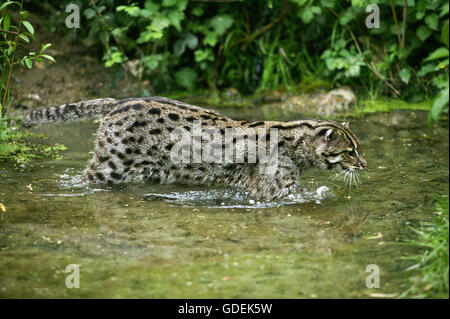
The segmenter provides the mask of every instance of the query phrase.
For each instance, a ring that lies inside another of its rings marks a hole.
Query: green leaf
[[[416,33],[418,37],[421,41],[425,41],[431,34],[432,33],[431,29],[426,26],[422,25],[417,28]]]
[[[152,14],[149,10],[145,9],[141,9],[143,10],[140,10],[140,16],[145,19],[150,19],[152,15]]]
[[[173,5],[177,4],[177,1],[179,0],[163,0],[163,1],[162,5],[166,7],[175,6]]]
[[[186,36],[186,43],[188,47],[192,50],[196,48],[198,44],[198,38],[194,35],[191,33],[187,33]]]
[[[364,0],[363,0],[352,0],[351,3],[352,6],[362,6],[364,5],[365,7],[366,3]]]
[[[408,68],[404,68],[400,70],[399,75],[401,80],[406,84],[408,84],[411,76],[411,70]]]
[[[449,102],[449,88],[447,85],[447,87],[440,91],[433,101],[433,103],[428,115],[428,121],[430,125],[434,122],[438,121],[440,115],[446,106],[448,106]]]
[[[290,0],[291,2],[295,3],[299,6],[301,6],[305,5],[308,1],[309,0]]]
[[[111,33],[111,34],[117,38],[121,38],[123,35],[127,30],[127,28],[114,28]]]
[[[438,24],[439,18],[437,14],[436,13],[432,13],[428,15],[427,15],[425,19],[425,22],[430,29],[437,31],[438,29]]]
[[[441,8],[441,11],[439,15],[441,17],[446,15],[449,14],[449,4],[447,1],[446,4],[445,2]]]
[[[449,57],[449,52],[448,48],[442,47],[440,47],[429,55],[424,61],[428,61],[440,59],[444,58]]]
[[[197,73],[192,68],[186,67],[175,73],[175,79],[178,85],[187,89],[191,92],[195,87],[195,83],[197,79]]]
[[[26,42],[26,43],[30,43],[30,41],[28,37],[24,34],[20,34],[17,36]]]
[[[114,65],[115,64],[119,64],[123,62],[122,52],[118,51],[111,52],[105,63],[105,66],[108,68]]]
[[[152,27],[154,26],[148,26],[146,31],[142,32],[139,36],[139,38],[135,41],[139,44],[140,44],[152,41],[153,40],[160,39],[163,37],[164,33],[160,30],[156,30]]]
[[[158,12],[160,5],[152,2],[153,1],[147,0],[144,6],[146,11],[147,11],[152,15]]]
[[[142,59],[142,61],[145,67],[151,70],[152,70],[156,69],[159,65],[160,60],[162,60],[162,56],[160,55],[154,54],[156,55],[146,56]]]
[[[28,11],[24,10],[25,11],[21,11],[20,13],[24,20],[25,19],[28,17]]]
[[[203,41],[205,44],[210,46],[213,47],[216,45],[217,41],[217,33],[215,32],[207,32],[207,33]]]
[[[181,12],[185,11],[188,4],[188,0],[178,0],[177,5],[177,9]]]
[[[4,18],[3,21],[3,28],[7,31],[9,30],[10,26],[10,15],[7,13]]]
[[[422,66],[420,70],[417,74],[418,76],[422,77],[430,73],[434,72],[438,70],[438,67],[433,63],[429,63]]]
[[[173,10],[168,14],[168,18],[171,24],[172,25],[179,31],[181,32],[181,26],[180,22],[184,19],[184,13],[179,11]]]
[[[90,8],[86,9],[83,13],[87,19],[91,19],[95,17],[97,13],[96,12],[94,9]]]
[[[201,7],[195,7],[195,8],[191,10],[191,13],[196,16],[202,16],[204,12],[204,9]]]
[[[344,10],[339,19],[339,23],[344,26],[355,20],[358,16],[360,14],[365,11],[363,7],[355,6],[349,6],[348,8]]]
[[[1,5],[0,6],[0,11],[1,11],[10,5],[14,4],[19,6],[20,8],[20,3],[15,1],[8,1],[6,2]]]
[[[178,56],[180,56],[185,52],[186,46],[186,45],[192,50],[193,50],[197,47],[198,43],[198,38],[194,35],[192,33],[188,32],[184,37],[176,41],[174,45],[174,54]]]
[[[32,25],[27,21],[23,21],[22,23],[28,31],[30,34],[34,35],[34,29]]]
[[[449,64],[449,59],[445,59],[447,60],[444,60],[440,62],[438,67],[442,69],[446,68]],[[448,82],[448,79],[447,80]]]
[[[232,17],[229,15],[223,14],[225,15],[218,15],[211,19],[210,24],[210,25],[216,32],[219,36],[223,35],[226,31],[227,29],[231,27],[234,21]]]
[[[214,59],[214,55],[213,51],[209,48],[205,49],[207,50],[202,50],[200,49],[196,50],[194,54],[195,56],[195,61],[197,62],[201,62],[206,60],[211,61],[215,60]]]
[[[305,7],[300,11],[299,15],[303,22],[303,23],[307,24],[311,22],[312,21],[314,17],[314,13],[311,11],[309,7]]]
[[[26,67],[28,67],[30,70],[32,67],[32,63],[31,59],[27,58],[24,60]]]
[[[170,20],[162,15],[159,15],[154,18],[151,25],[154,29],[159,30],[157,31],[162,30],[166,28],[170,25]]]
[[[448,48],[449,46],[449,24],[448,20],[444,26],[443,26],[441,34],[441,40]]]
[[[42,48],[40,52],[41,53],[42,53],[53,44],[49,43],[46,43],[48,44],[42,44]]]
[[[185,51],[186,45],[186,41],[184,40],[177,40],[174,45],[173,53],[177,56],[181,56]]]
[[[133,3],[129,6],[121,6],[117,7],[116,12],[125,11],[128,15],[132,17],[136,17],[140,16],[141,12],[141,7],[140,9],[137,5],[137,3]]]
[[[334,8],[335,1],[329,0],[321,0],[320,3],[323,7],[330,8]]]
[[[302,19],[303,23],[308,24],[314,19],[314,14],[320,14],[321,12],[321,8],[316,6],[304,6],[299,13],[300,18]]]
[[[55,59],[51,56],[49,55],[42,54],[41,57],[43,57],[53,62],[54,63],[56,63]]]

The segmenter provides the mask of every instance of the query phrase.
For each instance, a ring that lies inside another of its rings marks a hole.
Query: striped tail
[[[110,98],[102,98],[74,103],[70,103],[35,111],[33,111],[26,116],[22,125],[27,128],[39,125],[49,124],[58,122],[73,121],[95,118],[101,118],[108,114],[116,105],[117,100]]]

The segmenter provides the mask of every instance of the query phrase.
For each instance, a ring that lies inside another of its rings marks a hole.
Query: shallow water
[[[359,138],[370,169],[361,177],[362,186],[351,189],[344,187],[342,179],[331,180],[335,173],[313,170],[304,175],[303,183],[314,190],[326,184],[334,195],[322,200],[315,197],[272,203],[250,203],[245,194],[225,189],[155,185],[136,182],[114,190],[88,188],[81,181],[81,174],[91,154],[97,124],[83,123],[42,127],[34,130],[49,136],[49,142],[62,143],[68,147],[61,160],[51,159],[37,161],[23,168],[0,164],[0,200],[8,210],[0,216],[0,297],[60,297],[231,298],[338,298],[369,297],[375,294],[398,294],[406,289],[405,283],[412,274],[405,271],[411,262],[402,258],[416,249],[398,243],[414,237],[408,226],[418,226],[420,221],[429,220],[434,209],[434,196],[448,194],[448,127],[427,128],[425,112],[398,111],[390,114],[376,114],[351,121],[351,129]],[[248,119],[294,119],[293,114],[262,108],[248,110],[220,109],[222,113]],[[77,263],[80,267],[80,289],[66,289],[66,267]],[[380,267],[380,289],[366,288],[366,267],[371,263]],[[158,194],[170,198],[159,199]]]

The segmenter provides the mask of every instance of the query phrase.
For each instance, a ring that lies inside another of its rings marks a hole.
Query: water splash
[[[209,189],[205,190],[184,190],[166,193],[148,193],[144,195],[144,199],[149,201],[162,200],[173,204],[185,206],[205,206],[213,208],[264,208],[277,207],[281,205],[288,205],[305,203],[310,202],[314,202],[320,204],[325,200],[332,198],[334,195],[329,188],[325,186],[321,186],[315,191],[304,192],[300,194],[292,194],[282,199],[275,201],[258,201],[251,199],[249,192],[234,190],[225,190],[219,189],[213,190]]]

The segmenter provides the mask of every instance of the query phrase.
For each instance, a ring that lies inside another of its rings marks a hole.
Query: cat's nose
[[[365,160],[361,160],[360,163],[361,167],[363,168],[367,168],[367,162]]]

